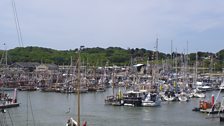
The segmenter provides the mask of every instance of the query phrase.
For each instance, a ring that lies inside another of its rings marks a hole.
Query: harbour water
[[[86,120],[88,126],[149,126],[203,126],[217,126],[224,125],[216,118],[210,119],[206,119],[207,114],[203,113],[193,112],[191,108],[198,107],[199,99],[192,99],[188,102],[162,102],[161,107],[140,107],[112,106],[104,105],[104,100],[107,96],[112,94],[112,90],[109,89],[105,92],[101,92],[87,93],[81,94],[81,121]],[[19,91],[18,94],[18,102],[21,102],[20,107],[8,109],[4,116],[6,119],[8,125],[21,126],[61,126],[65,126],[66,120],[70,117],[76,117],[77,109],[76,94],[49,93],[37,91],[31,92],[23,92]],[[210,92],[206,95],[209,99],[211,94],[217,94],[217,92]],[[222,96],[223,94],[219,95]]]

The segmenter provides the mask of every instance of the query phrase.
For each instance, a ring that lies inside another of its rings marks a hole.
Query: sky
[[[101,47],[105,48],[110,47],[120,47],[125,49],[132,48],[144,48],[148,50],[155,50],[156,42],[156,38],[158,38],[158,50],[162,52],[169,53],[171,52],[171,41],[173,41],[173,51],[184,52],[194,52],[198,51],[213,52],[215,53],[224,48],[224,0],[14,0],[16,4],[17,16],[18,16],[24,47],[29,46],[36,46],[50,48],[60,50],[66,50],[78,48],[82,45],[89,48],[94,47]],[[0,0],[0,49],[10,49],[21,46],[17,38],[16,25],[14,19],[15,17],[13,13],[12,0]]]

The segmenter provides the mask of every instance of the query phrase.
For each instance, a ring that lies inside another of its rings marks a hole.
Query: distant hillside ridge
[[[106,48],[96,47],[91,48],[85,48],[80,52],[81,58],[83,65],[100,66],[110,65],[114,65],[125,66],[138,63],[147,63],[147,61],[151,62],[155,61],[156,57],[156,52],[151,50],[147,50],[143,48],[131,48],[125,49],[118,47],[110,47]],[[49,63],[53,63],[59,65],[69,65],[76,62],[78,55],[78,49],[68,50],[57,50],[49,48],[37,47],[29,46],[27,47],[18,47],[13,49],[7,50],[7,63],[10,64],[17,62],[30,62]],[[223,66],[224,56],[224,49],[216,53],[202,52],[197,52],[198,56],[198,60],[200,65],[208,68],[213,66],[221,70]],[[174,63],[173,59],[174,60],[178,60],[178,65],[181,65],[181,62],[186,61],[186,55],[181,53],[177,53],[169,54],[158,52],[158,63],[161,63],[165,61]],[[191,53],[187,55],[188,59],[188,64],[192,66],[195,64],[196,57],[196,53]],[[5,51],[1,49],[0,53],[1,59],[1,63],[5,63],[6,58],[5,57]],[[185,59],[182,58],[185,57]]]

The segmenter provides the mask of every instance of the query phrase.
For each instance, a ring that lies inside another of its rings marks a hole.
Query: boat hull
[[[124,100],[124,105],[127,106],[141,106],[142,104],[142,99],[140,98],[126,98],[122,99]]]
[[[7,104],[3,105],[5,104],[0,105],[0,109],[10,108],[15,107],[19,107],[19,103],[9,103],[11,104]]]
[[[142,105],[144,107],[153,107],[160,106],[160,103],[162,102],[158,101],[154,102],[152,101],[144,102],[143,100]]]

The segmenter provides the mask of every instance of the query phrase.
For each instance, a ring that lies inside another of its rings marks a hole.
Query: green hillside
[[[150,50],[136,48],[134,49],[125,49],[117,47],[113,47],[105,48],[96,47],[94,48],[84,48],[81,52],[81,57],[82,63],[90,65],[98,66],[111,65],[129,65],[132,63],[145,63],[148,61],[146,60],[153,61],[156,59],[156,53]],[[25,62],[54,63],[58,65],[69,65],[71,61],[71,56],[74,63],[77,59],[78,55],[78,49],[70,50],[56,50],[48,48],[38,47],[29,47],[18,47],[7,51],[7,60],[9,64],[16,62]],[[224,56],[224,50],[214,53],[202,52],[198,52],[199,65],[209,68],[214,67],[213,69],[221,70],[223,66]],[[170,54],[166,54],[159,51],[158,57],[161,64],[162,59],[170,62],[171,56]],[[189,63],[192,67],[195,64],[196,54],[192,52],[189,56]],[[0,51],[1,61],[3,64],[5,61],[5,51]],[[182,60],[181,58],[183,54],[177,54],[173,53],[172,56],[175,57],[179,57],[178,62],[179,65]],[[214,65],[212,67],[211,63]]]

